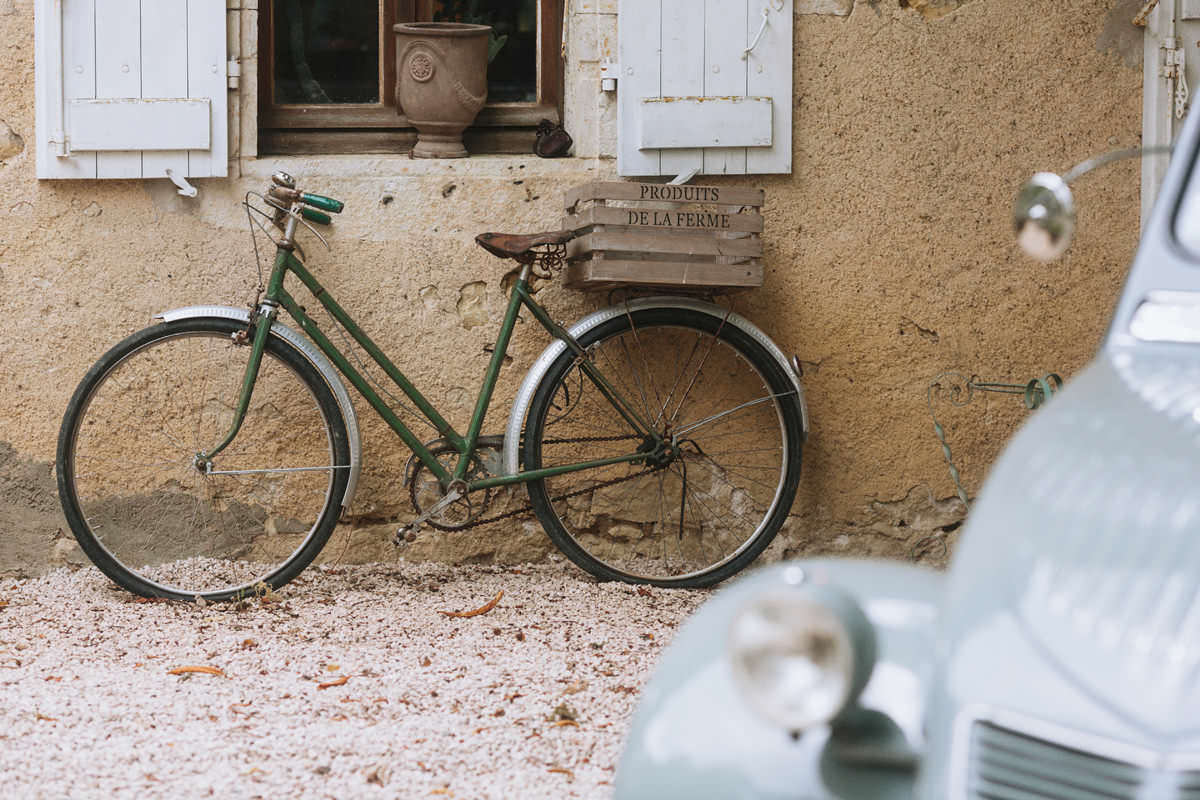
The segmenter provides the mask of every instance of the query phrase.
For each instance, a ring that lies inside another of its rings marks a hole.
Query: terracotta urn
[[[462,133],[473,121],[486,102],[488,53],[490,26],[448,22],[424,22],[395,24],[397,68],[397,108],[418,131],[418,140],[412,151],[413,158],[460,158],[469,155],[462,141]]]

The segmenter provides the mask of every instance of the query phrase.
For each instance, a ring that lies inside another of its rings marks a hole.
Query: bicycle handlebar
[[[301,207],[300,212],[301,216],[310,221],[318,224],[327,225],[331,224],[332,220],[330,216],[320,211],[306,207]]]
[[[300,193],[299,198],[301,202],[321,210],[333,213],[341,213],[344,208],[344,203],[335,199],[319,195],[307,193]]]

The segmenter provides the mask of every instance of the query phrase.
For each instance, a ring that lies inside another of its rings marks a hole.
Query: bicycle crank
[[[416,518],[410,522],[398,528],[393,537],[393,543],[397,545],[414,540],[422,525],[459,500],[465,497],[466,485],[464,481],[454,481],[450,486],[445,495]]]

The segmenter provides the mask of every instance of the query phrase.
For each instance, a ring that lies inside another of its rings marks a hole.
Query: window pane
[[[274,69],[275,103],[280,104],[376,103],[380,101],[379,74],[379,0],[274,0]]]
[[[537,98],[537,0],[434,0],[434,21],[454,21],[490,25],[494,29],[489,44],[492,58],[488,73],[488,102],[535,102]]]

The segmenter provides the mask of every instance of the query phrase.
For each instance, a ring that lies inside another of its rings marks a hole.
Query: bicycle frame
[[[208,463],[234,440],[245,418],[272,324],[282,307],[389,426],[439,480],[444,490],[453,482],[463,482],[466,491],[504,486],[608,465],[641,461],[660,452],[666,446],[663,438],[622,395],[589,358],[585,350],[565,328],[555,322],[527,290],[531,266],[525,263],[509,297],[507,308],[466,434],[461,436],[293,254],[291,242],[296,225],[293,218],[278,251],[264,296],[250,324],[253,330],[252,349],[243,380],[232,426],[218,446],[197,455],[198,463]],[[575,356],[582,371],[630,425],[632,435],[640,438],[640,449],[625,455],[526,471],[465,482],[465,478],[476,449],[511,336],[523,305],[553,337],[562,340]],[[459,454],[454,469],[449,471],[384,401],[378,393],[284,287],[284,279],[291,272],[321,304]],[[647,449],[645,443],[653,442],[653,448]]]

